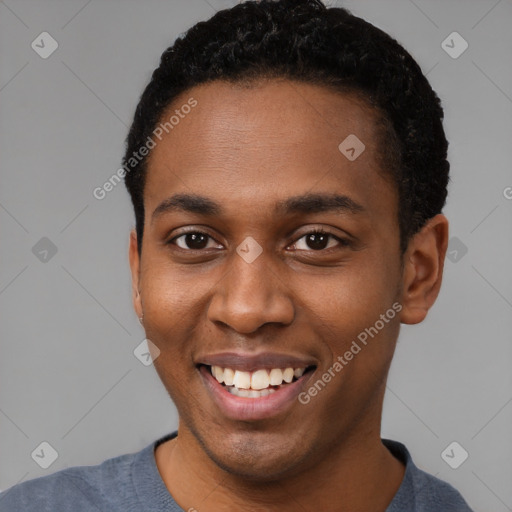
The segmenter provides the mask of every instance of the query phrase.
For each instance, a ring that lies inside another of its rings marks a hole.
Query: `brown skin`
[[[421,323],[439,292],[448,237],[448,221],[438,214],[410,241],[406,254],[400,256],[397,190],[379,167],[375,113],[356,97],[332,92],[324,87],[274,79],[247,89],[220,81],[192,88],[174,102],[169,112],[193,97],[199,104],[154,148],[150,156],[144,200],[146,214],[141,259],[138,254],[135,231],[131,232],[129,249],[135,311],[143,316],[146,335],[162,351],[153,364],[179,411],[179,436],[156,449],[156,462],[163,480],[178,504],[187,511],[191,506],[202,512],[235,509],[272,511],[315,510],[343,512],[384,511],[401,484],[405,468],[381,443],[380,426],[385,384],[401,323]],[[373,325],[397,301],[404,307],[307,406],[296,402],[284,414],[258,422],[243,422],[226,419],[208,395],[194,362],[201,355],[234,350],[249,352],[272,351],[310,357],[319,362],[310,385],[329,369],[365,328]],[[283,216],[272,213],[275,201],[310,192],[347,195],[365,208],[361,213],[308,212]],[[226,209],[224,215],[211,217],[183,211],[168,212],[152,221],[151,215],[160,202],[175,193],[195,193],[209,197]],[[192,253],[164,243],[181,234],[185,225],[212,236],[206,248]],[[327,248],[314,250],[304,236],[319,227],[352,242],[346,247],[330,237]],[[365,143],[367,149],[352,163],[340,153],[337,145],[352,133]],[[262,254],[249,265],[236,252],[236,247],[250,235],[264,248]]]

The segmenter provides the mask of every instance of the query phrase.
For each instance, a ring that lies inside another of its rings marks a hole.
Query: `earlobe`
[[[139,319],[143,316],[142,305],[142,301],[140,293],[140,261],[137,244],[137,236],[135,230],[130,231],[129,250],[129,260],[131,272],[132,290],[132,299],[135,311]]]
[[[441,285],[445,258],[448,242],[448,221],[444,215],[438,214],[429,220],[425,225],[410,241],[404,257],[404,264],[402,294],[402,309],[400,317],[400,321],[405,324],[416,324],[423,321],[438,295]]]

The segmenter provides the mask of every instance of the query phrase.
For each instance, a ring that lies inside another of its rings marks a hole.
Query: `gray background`
[[[137,451],[176,426],[176,412],[152,366],[144,366],[132,353],[145,336],[133,311],[127,254],[129,229],[134,225],[131,204],[122,183],[99,202],[91,193],[119,169],[124,140],[137,101],[163,50],[191,25],[234,3],[209,0],[166,1],[6,0],[0,3],[0,149],[1,159],[0,220],[1,227],[0,312],[0,489],[73,465],[94,464],[123,453]],[[362,1],[337,2],[392,34],[415,56],[444,103],[452,173],[449,198],[445,212],[451,221],[451,260],[447,260],[442,294],[422,325],[403,328],[388,383],[382,435],[406,443],[419,466],[456,486],[476,511],[512,511],[512,343],[512,274],[510,262],[512,239],[512,186],[512,74],[510,63],[512,44],[512,0],[384,0]],[[449,467],[440,454],[454,440],[470,454],[458,470]],[[43,30],[58,40],[58,50],[44,60],[30,46]],[[38,466],[30,454],[45,440],[59,453],[55,462],[46,470]],[[469,43],[469,48],[455,60],[440,45],[455,30]],[[31,250],[45,236],[58,248],[43,261]]]

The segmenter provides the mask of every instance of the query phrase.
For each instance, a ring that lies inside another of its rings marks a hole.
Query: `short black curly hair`
[[[442,123],[443,113],[440,100],[414,59],[397,41],[381,30],[343,8],[327,7],[319,0],[251,0],[218,12],[212,17],[193,26],[162,54],[159,67],[155,70],[139,101],[127,139],[123,165],[126,186],[134,206],[139,255],[141,254],[144,219],[143,194],[147,169],[147,156],[140,156],[139,149],[145,146],[172,102],[178,95],[195,86],[216,80],[243,83],[264,78],[283,78],[320,85],[355,94],[366,101],[378,115],[381,132],[380,151],[384,169],[397,185],[399,203],[400,248],[403,254],[411,237],[431,218],[442,211],[446,200],[449,177],[448,146]]]

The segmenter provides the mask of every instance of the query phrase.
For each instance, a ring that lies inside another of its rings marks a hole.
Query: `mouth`
[[[290,408],[298,402],[297,397],[304,388],[316,369],[316,365],[297,364],[296,360],[294,364],[277,367],[254,367],[247,369],[248,365],[240,365],[222,366],[218,364],[198,364],[197,367],[204,383],[213,401],[228,419],[249,421],[260,420],[274,416]]]

